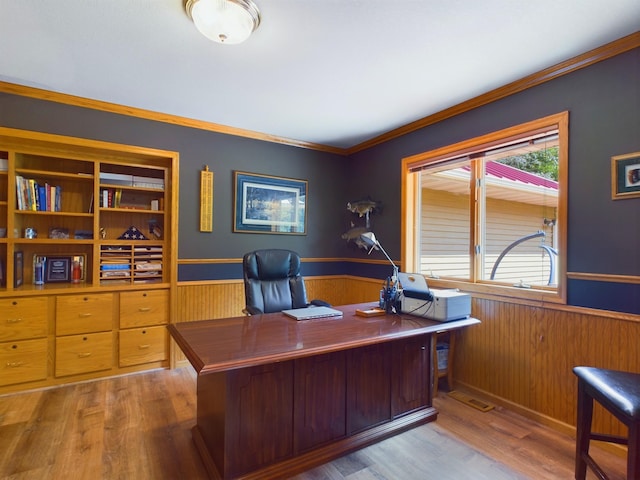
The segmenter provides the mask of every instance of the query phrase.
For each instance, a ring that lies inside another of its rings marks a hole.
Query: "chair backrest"
[[[243,273],[245,289],[245,298],[248,311],[254,310],[264,313],[271,313],[293,308],[302,308],[307,306],[307,296],[304,281],[300,274],[300,256],[295,252],[283,249],[264,249],[246,253],[243,258]]]

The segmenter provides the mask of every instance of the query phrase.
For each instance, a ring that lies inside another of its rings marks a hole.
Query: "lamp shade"
[[[374,249],[378,249],[378,242],[374,233],[369,231],[361,234],[360,237],[361,242],[369,249],[369,254]]]
[[[368,231],[361,234],[359,238],[362,244],[369,248],[368,255],[375,249],[379,249],[384,255],[393,267],[393,279],[394,283],[397,277],[398,268],[377,239],[373,232]]]
[[[187,12],[194,22],[197,29],[205,36],[214,41],[225,44],[237,44],[245,41],[260,24],[260,13],[256,5],[250,0],[187,0],[186,5]]]

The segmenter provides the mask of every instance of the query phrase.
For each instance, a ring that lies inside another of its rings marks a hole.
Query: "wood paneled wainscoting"
[[[482,324],[460,333],[454,361],[454,383],[457,388],[467,391],[566,433],[573,435],[575,426],[577,382],[571,368],[579,364],[640,372],[640,317],[562,306],[537,306],[483,298],[473,298],[471,315],[482,320]],[[244,306],[244,293],[242,280],[179,283],[177,291],[177,322],[222,318],[241,314]],[[323,277],[305,277],[309,299],[321,298],[336,306],[377,300],[382,280],[348,276]],[[625,434],[624,426],[597,405],[594,417],[594,426],[602,431]],[[173,348],[174,364],[187,364],[178,348]]]
[[[589,365],[606,368],[640,372],[640,319],[636,316],[561,306],[540,307],[487,299],[473,298],[472,315],[482,320],[482,325],[464,331],[457,346],[454,362],[454,380],[458,388],[475,393],[546,425],[573,435],[576,421],[577,395],[577,381],[571,370],[575,365]],[[626,435],[626,427],[597,404],[594,411],[594,430]]]

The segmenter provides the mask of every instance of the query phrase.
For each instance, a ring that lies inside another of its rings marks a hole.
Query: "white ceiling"
[[[202,37],[184,11],[184,0],[0,0],[0,81],[7,82],[195,119],[300,141],[347,148],[640,30],[640,0],[255,0],[262,13],[262,24],[249,40],[239,45],[220,45]]]

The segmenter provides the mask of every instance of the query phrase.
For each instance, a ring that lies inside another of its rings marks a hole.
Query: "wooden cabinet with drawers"
[[[92,294],[61,296],[57,297],[56,302],[56,336],[85,333],[109,331],[112,330],[113,318],[113,293],[101,293],[99,294]]]
[[[166,327],[162,326],[155,326],[124,330],[119,331],[119,366],[122,367],[143,364],[151,362],[166,360],[168,352],[168,333]]]
[[[111,369],[112,365],[113,351],[113,337],[112,332],[103,332],[78,335],[74,335],[56,338],[56,359],[55,376],[59,377]]]
[[[0,386],[24,383],[47,378],[47,304],[48,300],[45,296],[37,298],[16,298],[0,299]]]
[[[46,379],[47,375],[47,338],[27,340],[12,342],[5,342],[0,344],[0,386],[16,384]]]
[[[56,339],[55,376],[59,377],[111,369],[113,356],[113,314],[114,308],[113,293],[92,294],[60,296],[56,298]]]
[[[120,310],[119,314],[120,322],[120,328],[130,328],[135,327],[168,324],[169,302],[169,290],[144,290],[146,291],[120,292]]]
[[[168,356],[168,333],[165,326],[168,322],[169,290],[148,290],[150,291],[120,292],[120,306],[119,319],[120,323],[119,342],[119,366],[122,367],[167,360]]]
[[[0,299],[0,342],[23,339],[46,337],[47,333],[47,304],[48,300],[45,296],[35,298],[18,298]]]

